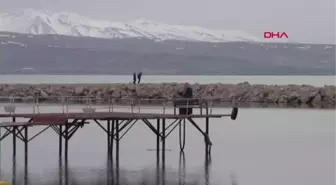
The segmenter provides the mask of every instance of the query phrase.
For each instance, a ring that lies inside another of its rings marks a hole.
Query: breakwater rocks
[[[308,85],[252,85],[247,82],[236,84],[190,84],[194,91],[195,98],[214,99],[215,102],[233,102],[231,101],[247,103],[251,102],[260,103],[276,103],[280,104],[284,103],[293,104],[323,104],[335,105],[335,86],[316,87]],[[114,97],[112,98],[149,99],[153,100],[158,99],[167,99],[178,98],[178,92],[183,90],[184,84],[172,83],[164,83],[160,84],[90,84],[84,85],[80,84],[64,85],[14,85],[0,84],[0,95],[3,102],[5,97],[18,97],[19,101],[24,101],[28,99],[32,99],[37,96],[41,97],[45,100],[51,99],[60,100],[62,96],[81,96],[101,98]]]

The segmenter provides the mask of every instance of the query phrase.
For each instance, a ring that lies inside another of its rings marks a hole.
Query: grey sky
[[[335,43],[335,0],[163,0],[78,0],[0,0],[0,12],[10,12],[21,8],[46,9],[52,11],[64,11],[77,13],[81,15],[97,19],[102,19],[114,21],[127,21],[137,19],[142,19],[158,21],[173,24],[195,25],[208,28],[223,29],[240,29],[262,38],[264,31],[285,32],[289,35],[289,41],[311,42],[320,43]]]

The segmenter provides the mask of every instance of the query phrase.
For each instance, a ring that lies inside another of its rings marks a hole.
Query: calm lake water
[[[180,76],[176,75],[172,76],[147,76],[145,73],[142,79],[142,83],[150,83],[173,82],[178,82],[182,83],[184,82],[205,84],[206,83],[240,83],[246,81],[252,84],[279,84],[277,85],[286,84],[308,84],[316,86],[335,85],[336,81],[335,76]],[[133,79],[132,75],[127,76],[125,75],[0,75],[0,84],[18,84],[49,84],[82,83],[130,83]]]
[[[221,185],[230,184],[233,175],[239,185],[335,185],[335,110],[307,109],[291,109],[241,108],[237,120],[233,121],[228,118],[210,119],[210,136],[213,144],[211,165],[209,167],[209,180],[212,185]],[[104,178],[104,169],[106,165],[106,135],[100,127],[94,123],[90,123],[79,130],[70,141],[69,152],[69,165],[76,175],[83,178],[95,176]],[[155,149],[156,145],[155,135],[140,120],[120,142],[120,168],[129,180],[136,181],[145,176],[152,176],[156,165],[156,152],[147,149]],[[52,178],[57,178],[56,170],[58,166],[58,135],[50,129],[29,143],[29,170],[30,178],[40,181],[46,181]],[[187,124],[187,138],[185,152],[185,157],[187,181],[197,181],[201,184],[205,181],[204,158],[204,139],[201,135],[191,124]],[[190,81],[195,80],[199,83],[219,82],[226,83],[238,83],[242,81],[248,81],[252,83],[285,84],[300,84],[304,83],[315,85],[333,84],[334,77],[313,77],[309,80],[305,77],[275,77],[271,79],[267,77],[236,77],[220,77],[216,82],[216,77],[190,77],[185,79],[181,78],[175,81]],[[169,178],[177,183],[179,162],[178,130],[174,130],[167,140],[166,167]],[[12,159],[12,139],[8,136],[1,144],[1,180],[11,181]],[[36,78],[35,83],[56,83],[65,82],[57,78],[39,78],[30,76],[19,79],[19,77],[5,79],[1,77],[1,83],[30,83],[32,79]],[[128,81],[123,78],[112,80],[94,76],[82,78],[72,76],[62,79],[70,83],[99,83]],[[23,169],[23,143],[17,139],[17,170]],[[46,106],[40,111],[49,112],[61,112],[61,106]],[[215,108],[212,113],[229,113],[231,109]],[[31,127],[29,135],[40,132],[44,127]],[[17,112],[32,112],[32,108],[20,106]],[[152,107],[141,111],[158,112],[162,109]],[[157,82],[174,80],[167,77],[157,78]],[[72,106],[70,111],[80,111],[81,106]],[[204,120],[195,120],[204,129]],[[9,119],[1,119],[1,121],[9,121]],[[4,113],[2,107],[0,113]],[[122,110],[129,111],[124,108]]]

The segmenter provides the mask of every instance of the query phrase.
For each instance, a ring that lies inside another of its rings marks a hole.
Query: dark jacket
[[[181,92],[178,94],[184,98],[192,98],[193,96],[193,89],[191,87],[187,87],[184,92]]]
[[[142,75],[142,73],[138,73],[137,78],[140,79]]]

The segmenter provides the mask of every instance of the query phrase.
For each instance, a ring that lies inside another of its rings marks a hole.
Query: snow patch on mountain
[[[72,13],[64,12],[54,13],[44,10],[25,9],[25,10],[10,13],[0,14],[0,31],[14,32],[35,35],[41,35],[50,34],[74,36],[82,36],[102,38],[145,38],[157,41],[170,40],[198,41],[211,42],[260,42],[260,39],[254,36],[239,30],[211,30],[195,26],[170,25],[168,24],[158,22],[143,20],[137,20],[126,23],[101,20],[95,20]]]

